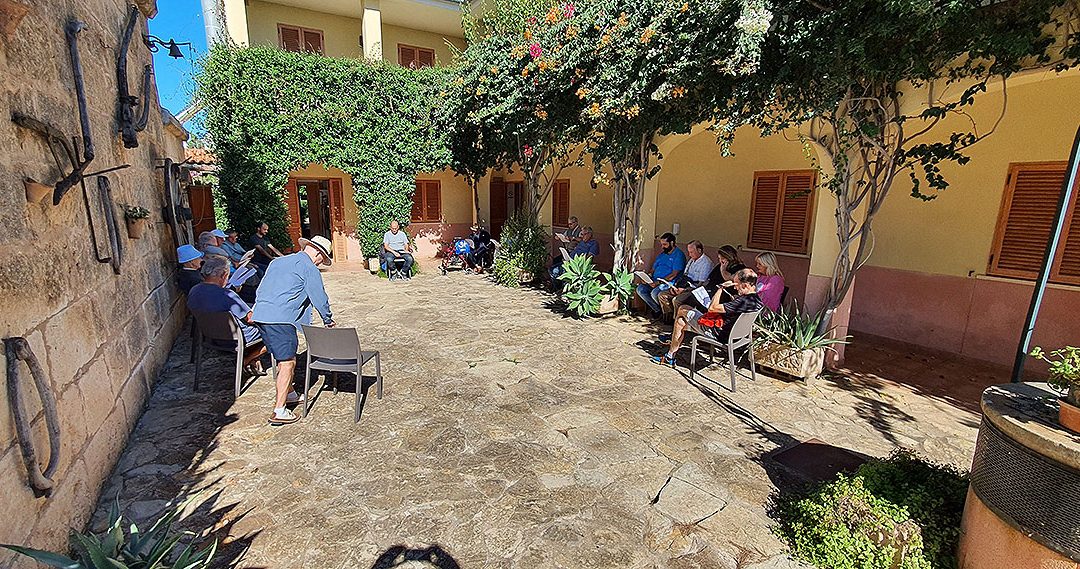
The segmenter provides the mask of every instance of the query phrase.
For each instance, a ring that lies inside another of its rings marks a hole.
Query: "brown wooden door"
[[[322,200],[322,194],[320,190],[320,183],[313,182],[299,184],[305,188],[307,201],[308,213],[308,232],[310,236],[320,235],[330,237],[331,233],[329,227],[325,227],[322,212],[323,205]]]
[[[490,185],[490,218],[489,231],[495,239],[501,239],[501,229],[507,218],[507,185],[503,178],[492,178]]]
[[[298,250],[298,245],[301,234],[301,222],[299,196],[298,186],[296,180],[290,178],[286,185],[286,207],[288,216],[287,225],[287,232],[292,243],[290,249],[293,250]]]
[[[193,185],[188,187],[189,197],[189,203],[192,213],[193,232],[197,235],[205,231],[209,231],[215,229],[216,225],[212,191],[210,185]]]
[[[341,179],[329,179],[329,205],[334,259],[338,261],[347,259],[347,229],[344,211],[344,205],[343,184]]]

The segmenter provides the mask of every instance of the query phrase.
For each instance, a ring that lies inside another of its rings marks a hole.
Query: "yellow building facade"
[[[1008,215],[1013,197],[1026,195],[1016,180],[1032,168],[1053,170],[1067,159],[1080,110],[1080,73],[1031,72],[1010,79],[1006,87],[995,83],[968,112],[982,132],[998,122],[996,132],[970,149],[971,162],[943,168],[951,187],[929,203],[911,197],[908,178],[898,178],[874,224],[875,241],[870,263],[859,272],[852,292],[837,318],[841,333],[868,333],[1002,363],[1011,362],[1033,287],[1032,272],[1037,270],[1039,228],[1017,227],[1026,214]],[[818,188],[798,208],[778,210],[776,248],[762,246],[751,230],[768,184],[793,184],[813,174],[815,155],[794,133],[763,138],[752,127],[738,130],[732,156],[722,156],[713,133],[698,127],[691,134],[666,137],[659,145],[664,156],[660,173],[649,183],[642,212],[642,267],[650,264],[657,235],[674,232],[680,243],[700,239],[711,254],[724,243],[739,247],[748,266],[760,250],[777,251],[791,298],[815,308],[822,300],[837,252],[834,196]],[[303,38],[318,38],[318,51],[337,57],[365,57],[409,65],[446,64],[464,44],[458,3],[441,0],[361,0],[320,2],[317,12],[307,0],[225,0],[227,27],[236,42],[286,47],[282,35],[297,29]],[[418,175],[418,193],[428,206],[409,226],[419,242],[422,256],[436,254],[439,244],[464,233],[475,219],[499,222],[519,203],[520,171],[492,172],[480,181],[475,197],[463,178],[447,171]],[[600,265],[610,267],[614,227],[611,188],[591,188],[592,164],[567,170],[559,178],[562,190],[569,186],[569,213],[594,229],[601,244]],[[1053,347],[1080,342],[1080,330],[1066,308],[1080,302],[1080,279],[1064,275],[1051,284],[1035,334],[1035,343]],[[361,255],[353,234],[357,217],[350,179],[343,173],[313,165],[293,175],[298,181],[340,177],[344,195],[342,248],[351,260]],[[933,86],[911,92],[904,104],[915,108],[929,100],[959,96],[961,87]],[[929,136],[943,137],[969,126],[961,116],[940,124]],[[552,197],[540,211],[541,222],[559,228]],[[1068,241],[1066,256],[1074,254],[1080,271],[1080,227],[1077,223],[1076,238]],[[994,254],[1008,252],[1023,269],[1004,270]],[[1049,209],[1044,195],[1037,214],[1045,217]],[[1072,261],[1062,258],[1059,273]]]

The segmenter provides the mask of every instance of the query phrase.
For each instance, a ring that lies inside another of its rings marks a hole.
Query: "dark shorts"
[[[295,359],[298,349],[298,336],[297,329],[291,324],[274,324],[256,323],[261,333],[264,344],[276,361],[282,361]]]

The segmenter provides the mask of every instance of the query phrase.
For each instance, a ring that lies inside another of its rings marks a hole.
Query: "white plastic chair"
[[[712,363],[716,347],[727,347],[729,368],[731,376],[731,391],[736,392],[736,368],[734,352],[741,347],[748,346],[751,375],[751,380],[756,380],[756,369],[752,346],[753,340],[753,326],[761,311],[757,311],[740,314],[730,332],[728,341],[724,342],[703,334],[696,334],[692,341],[691,346],[690,379],[693,379],[696,371],[696,360],[699,344],[707,344],[710,348],[710,363]]]

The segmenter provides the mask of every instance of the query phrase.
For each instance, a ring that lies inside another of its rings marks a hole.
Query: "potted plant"
[[[502,230],[501,245],[498,249],[492,271],[492,277],[497,283],[510,287],[517,287],[531,282],[544,271],[548,261],[548,249],[549,237],[544,228],[535,217],[522,212],[513,214],[505,223]]]
[[[629,308],[631,299],[634,292],[633,273],[617,268],[611,273],[602,273],[606,281],[603,287],[604,297],[598,309],[599,314],[625,313]]]
[[[563,273],[557,278],[564,283],[563,296],[567,300],[568,309],[576,314],[578,318],[590,316],[597,313],[604,299],[604,294],[599,278],[601,273],[596,270],[591,257],[586,255],[577,255],[563,263]]]
[[[1030,355],[1045,362],[1049,365],[1049,374],[1048,383],[1054,388],[1062,391],[1064,395],[1060,400],[1059,415],[1059,422],[1066,428],[1074,432],[1080,433],[1080,348],[1070,346],[1046,353],[1039,347],[1034,348]]]
[[[138,206],[124,205],[123,207],[129,238],[134,239],[141,239],[147,227],[147,221],[150,215],[149,209]]]
[[[847,343],[847,338],[832,338],[833,328],[821,333],[817,332],[822,314],[815,314],[804,311],[797,304],[792,307],[782,306],[778,312],[766,310],[759,317],[756,328],[757,336],[754,347],[754,356],[758,365],[796,377],[808,382],[820,375],[824,367],[826,351],[832,350],[834,345]]]

